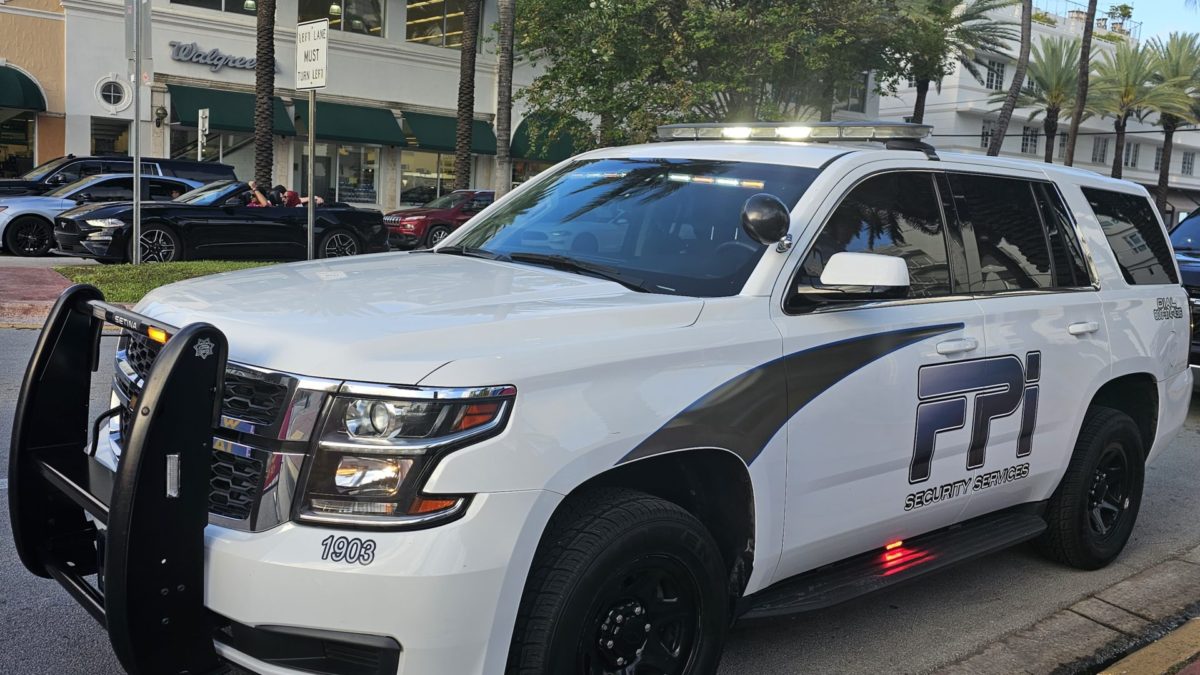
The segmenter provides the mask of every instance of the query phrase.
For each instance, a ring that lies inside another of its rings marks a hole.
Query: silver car
[[[130,201],[133,196],[133,177],[129,174],[102,174],[88,177],[60,187],[43,195],[31,195],[0,198],[0,248],[9,253],[21,256],[38,256],[46,254],[54,244],[53,221],[59,213],[84,203]],[[144,177],[143,199],[151,201],[168,201],[204,184],[200,182],[172,177]]]

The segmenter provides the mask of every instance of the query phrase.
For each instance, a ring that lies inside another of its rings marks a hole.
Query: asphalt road
[[[1200,495],[1195,478],[1200,472],[1200,412],[1193,412],[1173,446],[1147,471],[1144,503],[1131,543],[1116,564],[1097,572],[1078,572],[1044,561],[1022,546],[811,616],[735,626],[727,647],[720,675],[819,673],[926,673],[1167,557],[1200,544]],[[101,630],[54,582],[34,577],[21,567],[11,544],[5,487],[0,486],[0,560],[0,673],[7,675],[115,675],[121,671]],[[33,331],[0,330],[0,439],[8,439],[19,382],[37,334]],[[93,378],[95,406],[107,403],[107,371]],[[114,340],[105,338],[105,346],[111,350]]]

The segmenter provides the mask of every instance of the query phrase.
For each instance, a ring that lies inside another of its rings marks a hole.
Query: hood
[[[509,350],[536,350],[561,340],[582,342],[623,329],[633,334],[692,325],[705,304],[700,299],[635,292],[613,282],[534,266],[431,253],[391,253],[263,267],[180,282],[153,291],[138,304],[138,311],[178,327],[198,320],[212,323],[228,335],[231,361],[318,377],[414,385],[447,362],[467,358],[490,358]]]
[[[1175,255],[1180,270],[1182,286],[1200,288],[1200,252],[1177,252]]]
[[[19,179],[0,179],[0,195],[40,194],[46,190],[47,186],[38,182]]]
[[[27,209],[61,211],[79,206],[74,200],[54,197],[32,195],[14,196],[4,196],[0,189],[0,206],[16,209]]]
[[[75,207],[61,214],[61,217],[74,218],[86,215],[94,217],[120,217],[124,216],[123,220],[130,221],[132,217],[132,202],[94,202]],[[181,205],[174,202],[150,201],[143,201],[142,208],[143,213]]]

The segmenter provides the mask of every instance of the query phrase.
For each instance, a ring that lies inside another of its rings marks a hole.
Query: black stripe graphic
[[[838,382],[864,366],[897,350],[928,338],[963,328],[963,324],[956,323],[892,331],[843,340],[797,352],[763,364],[725,382],[685,408],[621,459],[619,464],[674,450],[699,447],[723,448],[735,452],[749,464],[759,455],[773,436],[801,409]]]

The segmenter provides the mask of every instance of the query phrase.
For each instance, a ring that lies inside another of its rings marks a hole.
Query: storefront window
[[[257,4],[256,0],[171,0],[172,4],[177,4],[214,10],[249,15],[255,15],[257,11]]]
[[[368,35],[383,36],[384,12],[385,3],[380,0],[299,0],[298,11],[298,21],[303,22],[328,18],[331,30],[340,30]]]
[[[333,144],[319,142],[314,145],[316,149],[314,165],[314,194],[327,201],[336,201],[337,197],[332,179],[335,157],[331,155]],[[308,145],[306,141],[297,140],[296,145],[296,151],[294,155],[298,160],[293,172],[293,189],[302,196],[307,196],[308,174]]]
[[[348,145],[338,146],[338,201],[373,204],[378,203],[377,192],[377,184],[380,148]]]
[[[91,151],[92,155],[109,154],[128,154],[129,146],[129,133],[130,123],[125,120],[101,118],[91,118]]]
[[[462,42],[464,7],[466,0],[407,0],[406,40],[439,47],[459,48]]]
[[[419,206],[431,201],[439,196],[439,153],[411,151],[401,151],[401,180],[400,203],[406,206]]]
[[[0,177],[16,177],[34,168],[35,112],[22,112],[0,123]]]

